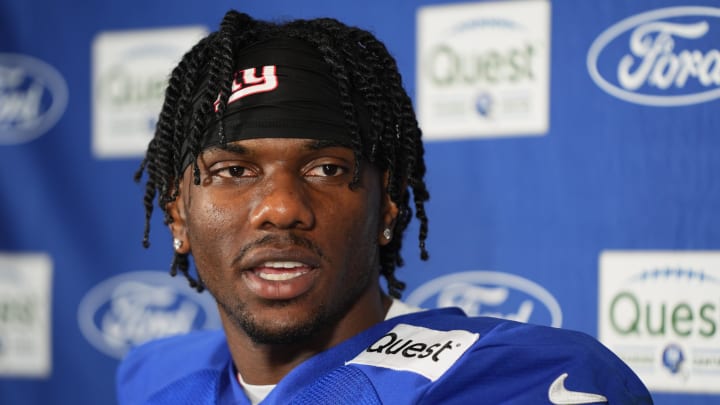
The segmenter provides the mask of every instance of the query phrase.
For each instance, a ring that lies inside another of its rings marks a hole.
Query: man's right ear
[[[177,196],[175,200],[167,204],[167,209],[172,221],[168,224],[173,238],[173,247],[176,253],[181,254],[188,254],[190,251],[190,243],[187,236],[186,215],[183,199]]]

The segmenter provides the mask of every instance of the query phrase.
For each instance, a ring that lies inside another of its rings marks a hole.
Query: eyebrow
[[[334,140],[324,139],[322,140],[314,140],[305,146],[306,148],[312,150],[318,150],[326,148],[337,147],[347,148],[352,149],[351,145],[347,144],[349,143],[338,140]]]
[[[215,149],[223,151],[227,151],[239,154],[247,154],[249,153],[248,148],[242,146],[235,143],[228,143],[222,146],[216,146]]]

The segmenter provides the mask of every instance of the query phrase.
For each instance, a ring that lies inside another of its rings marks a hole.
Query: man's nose
[[[250,214],[250,222],[256,229],[268,229],[272,228],[285,229],[293,228],[308,229],[314,226],[315,219],[310,197],[305,189],[303,179],[299,176],[291,173],[281,172],[266,175],[259,187],[256,197],[257,199]]]

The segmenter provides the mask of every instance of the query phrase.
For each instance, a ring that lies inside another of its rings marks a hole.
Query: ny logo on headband
[[[228,99],[228,105],[246,96],[254,94],[272,91],[278,87],[278,80],[276,74],[276,66],[271,65],[262,67],[262,76],[258,77],[256,68],[250,68],[239,71],[234,74],[234,79],[231,88],[231,93]],[[218,97],[214,104],[217,113],[220,101]]]

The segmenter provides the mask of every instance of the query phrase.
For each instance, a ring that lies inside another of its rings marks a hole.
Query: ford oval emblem
[[[720,8],[688,6],[658,9],[629,17],[613,25],[600,34],[590,46],[587,56],[587,67],[590,77],[601,89],[617,98],[633,103],[652,106],[680,106],[701,103],[720,98],[720,50],[716,48],[720,27]]]
[[[546,290],[538,284],[516,275],[501,272],[483,271],[470,271],[466,272],[454,273],[431,280],[413,291],[405,301],[409,304],[425,308],[458,307],[462,309],[470,316],[489,316],[529,323],[541,324],[557,327],[562,326],[562,311],[556,299]]]
[[[62,116],[66,108],[68,100],[68,87],[63,77],[55,68],[40,60],[26,55],[16,54],[0,54],[0,144],[15,144],[27,142],[44,134],[52,128]]]
[[[98,350],[116,358],[121,358],[128,350],[145,342],[162,337],[190,332],[191,330],[217,328],[220,324],[215,302],[208,293],[199,294],[188,286],[186,280],[181,277],[174,278],[166,273],[157,271],[141,271],[124,273],[103,281],[86,293],[78,308],[78,319],[80,330],[88,341]]]

